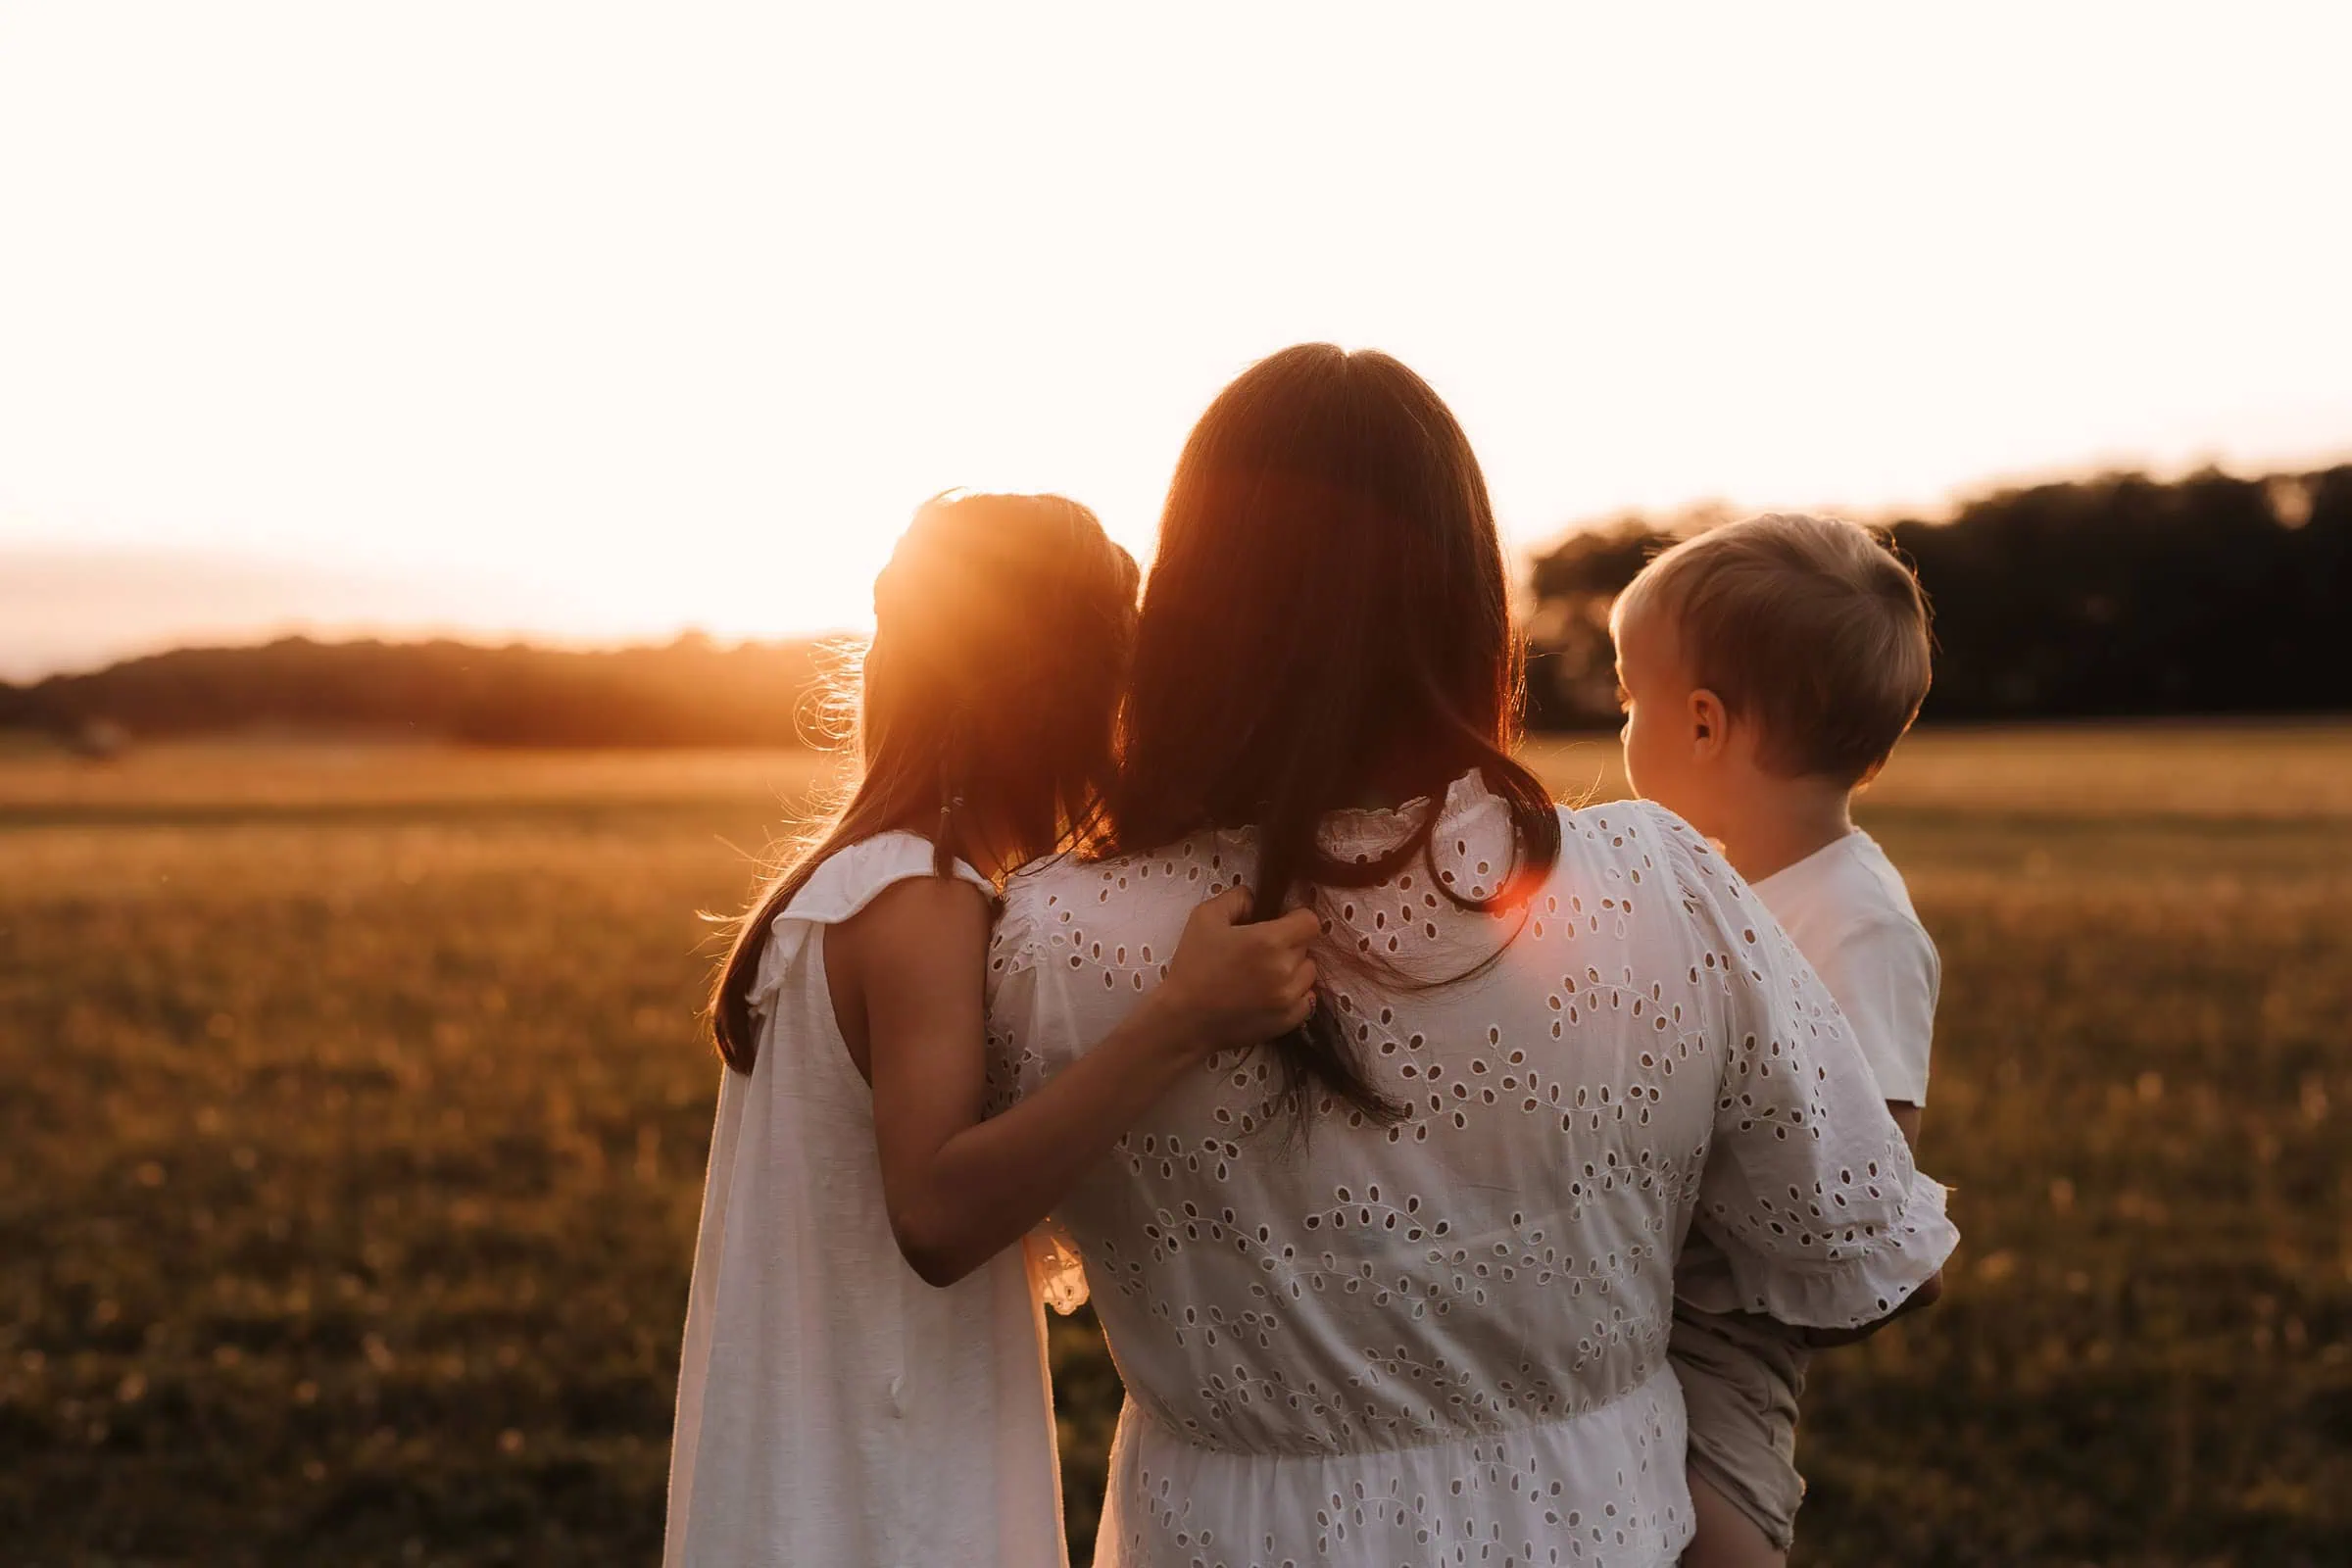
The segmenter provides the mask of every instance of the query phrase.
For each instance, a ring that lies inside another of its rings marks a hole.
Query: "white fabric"
[[[1940,971],[1937,950],[1918,918],[1900,873],[1869,834],[1857,830],[1753,885],[1754,893],[1770,909],[1837,1000],[1886,1101],[1925,1104]]]
[[[1936,1185],[1914,1174],[1909,1154],[1822,986],[1728,865],[1670,812],[1632,804],[1562,813],[1563,853],[1521,918],[1466,914],[1443,899],[1418,860],[1379,888],[1329,895],[1337,945],[1396,967],[1325,966],[1340,1010],[1376,1081],[1410,1101],[1410,1119],[1391,1129],[1325,1107],[1303,1147],[1285,1146],[1269,1054],[1222,1053],[1163,1100],[1076,1191],[1059,1215],[1082,1252],[1127,1391],[1096,1562],[1100,1568],[1270,1564],[1669,1565],[1690,1537],[1683,1398],[1665,1364],[1676,1253],[1693,1219],[1722,1240],[1740,1298],[1797,1323],[1850,1325],[1878,1318],[1933,1272],[1956,1240]],[[1064,862],[1015,877],[992,951],[992,1043],[1007,1092],[1030,1090],[1087,1051],[1163,972],[1190,908],[1251,868],[1247,832],[1204,834],[1163,850],[1095,864]],[[1472,896],[1496,888],[1513,858],[1507,811],[1472,775],[1448,791],[1435,837],[1440,881]],[[1410,810],[1335,818],[1328,838],[1344,854],[1393,844],[1414,819]]]
[[[847,919],[895,881],[933,874],[933,846],[904,832],[861,841],[826,860],[777,919],[754,994],[761,1021],[755,1072],[723,1075],[682,1348],[664,1565],[892,1568],[950,1563],[1033,1568],[1064,1562],[1054,1432],[1038,1296],[1022,1255],[1010,1250],[947,1290],[928,1286],[904,1262],[888,1224],[875,1149],[870,1091],[852,1061],[831,1007],[822,959],[824,927]],[[977,872],[957,862],[956,874],[987,889]]]

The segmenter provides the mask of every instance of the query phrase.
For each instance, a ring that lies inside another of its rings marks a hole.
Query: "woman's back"
[[[1508,811],[1470,775],[1449,791],[1433,840],[1435,871],[1417,857],[1381,887],[1329,894],[1336,945],[1370,961],[1326,972],[1345,1028],[1375,1082],[1409,1106],[1396,1127],[1327,1104],[1291,1145],[1271,1054],[1223,1058],[1168,1099],[1064,1208],[1129,1392],[1099,1562],[1670,1562],[1688,1535],[1680,1393],[1663,1371],[1677,1250],[1695,1212],[1728,1244],[1741,1304],[1811,1322],[1868,1322],[1932,1272],[1949,1246],[1937,1189],[1914,1181],[1906,1151],[1860,1070],[1823,1071],[1819,1059],[1851,1051],[1825,992],[1721,862],[1669,814],[1638,804],[1563,813],[1559,862],[1519,914],[1462,911],[1444,895],[1491,896],[1514,858]],[[1155,979],[1193,904],[1252,867],[1247,833],[1202,835],[1162,852],[1017,878],[992,954],[992,1025],[1007,1089],[1028,1088],[1068,1062]],[[1342,858],[1394,846],[1412,825],[1403,813],[1347,813],[1326,831]]]

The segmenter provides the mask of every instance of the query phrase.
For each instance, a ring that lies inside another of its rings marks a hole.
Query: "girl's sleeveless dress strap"
[[[814,928],[850,920],[885,889],[901,881],[936,875],[935,845],[916,834],[901,831],[880,834],[849,846],[825,858],[771,924],[769,941],[748,1000],[754,1010],[764,1010]],[[995,898],[997,890],[987,878],[961,859],[951,860],[951,873]]]

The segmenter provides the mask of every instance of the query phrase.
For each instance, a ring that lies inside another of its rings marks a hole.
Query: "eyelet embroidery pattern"
[[[1234,1552],[1231,1532],[1207,1520],[1201,1475],[1179,1477],[1138,1468],[1138,1491],[1152,1539],[1170,1548],[1139,1554],[1147,1532],[1114,1508],[1102,1522],[1122,1550],[1121,1565],[1180,1563],[1187,1568],[1301,1568],[1325,1562],[1422,1568],[1438,1564],[1527,1568],[1670,1560],[1688,1535],[1681,1507],[1633,1508],[1608,1500],[1590,1510],[1575,1503],[1568,1483],[1546,1476],[1541,1458],[1515,1456],[1506,1443],[1468,1444],[1443,1486],[1413,1485],[1398,1477],[1377,1487],[1357,1480],[1301,1499],[1310,1538],[1292,1544],[1273,1532],[1243,1533],[1252,1549]],[[1612,1470],[1611,1486],[1626,1495],[1640,1494],[1656,1451],[1680,1449],[1685,1436],[1680,1422],[1658,1417],[1630,1432],[1631,1467]],[[1511,1539],[1498,1517],[1506,1512],[1537,1527]]]
[[[1821,986],[1721,858],[1672,814],[1639,804],[1564,812],[1561,861],[1515,912],[1466,913],[1429,884],[1484,899],[1504,884],[1514,858],[1506,812],[1472,775],[1447,793],[1428,862],[1416,859],[1376,887],[1324,892],[1326,992],[1367,1066],[1409,1111],[1390,1128],[1322,1100],[1295,1147],[1270,1053],[1221,1053],[1129,1132],[1058,1216],[1076,1242],[1130,1391],[1100,1563],[1669,1563],[1689,1529],[1680,1463],[1650,1465],[1652,1448],[1682,1446],[1680,1393],[1664,1368],[1677,1252],[1694,1221],[1727,1255],[1740,1305],[1812,1322],[1868,1322],[1932,1272],[1953,1241],[1936,1187],[1915,1175]],[[991,949],[991,1101],[1006,1104],[1074,1059],[1163,976],[1190,908],[1250,871],[1250,835],[1215,832],[1144,857],[1049,866],[1014,879]],[[1377,854],[1415,822],[1408,812],[1343,817],[1326,843]],[[1334,1483],[1302,1494],[1258,1472],[1302,1464]]]

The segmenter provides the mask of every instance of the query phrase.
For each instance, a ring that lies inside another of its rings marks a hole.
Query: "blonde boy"
[[[1626,764],[1633,786],[1718,842],[1835,995],[1904,1136],[1915,1140],[1926,1088],[1940,962],[1892,863],[1850,819],[1851,796],[1874,776],[1916,715],[1932,673],[1926,603],[1912,574],[1875,536],[1849,521],[1771,514],[1703,533],[1653,559],[1613,607]],[[1804,1486],[1794,1466],[1794,1429],[1809,1346],[1828,1342],[1751,1315],[1703,1312],[1679,1300],[1670,1351],[1690,1411],[1690,1473],[1698,1528],[1684,1568],[1741,1568],[1785,1562]],[[1679,1265],[1678,1287],[1703,1299],[1722,1255],[1694,1232]]]

